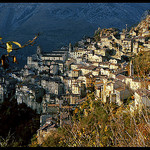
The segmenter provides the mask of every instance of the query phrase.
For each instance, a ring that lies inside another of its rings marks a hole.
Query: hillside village
[[[150,73],[146,74],[145,78],[138,77],[134,76],[134,67],[131,59],[143,52],[150,52],[150,14],[147,17],[129,31],[127,27],[121,32],[114,28],[104,29],[99,28],[95,33],[94,37],[85,37],[72,46],[70,42],[69,45],[50,52],[45,52],[38,46],[35,54],[27,58],[27,63],[21,71],[15,70],[11,73],[6,73],[1,67],[0,82],[0,101],[1,103],[7,98],[15,97],[18,104],[24,103],[29,107],[37,111],[37,113],[41,115],[40,120],[41,125],[38,131],[38,135],[44,134],[50,130],[54,130],[58,127],[71,122],[70,117],[72,112],[77,106],[85,101],[89,93],[95,92],[95,100],[100,100],[105,103],[107,102],[116,104],[120,106],[126,102],[128,98],[132,96],[133,98],[131,103],[129,103],[131,114],[137,109],[140,110],[143,106],[150,107]]]

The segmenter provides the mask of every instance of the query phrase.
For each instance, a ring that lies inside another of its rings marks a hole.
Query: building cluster
[[[150,16],[146,16],[148,17],[140,23],[137,27],[133,28],[128,32],[128,30],[123,30],[123,32],[117,32],[113,29],[98,29],[97,31],[99,39],[97,40],[89,37],[85,37],[78,42],[73,47],[70,42],[69,46],[65,46],[58,50],[54,50],[50,52],[43,52],[39,46],[37,48],[37,53],[27,58],[27,63],[21,71],[15,71],[7,76],[2,74],[0,77],[0,101],[3,102],[5,97],[8,98],[9,94],[14,90],[16,99],[18,104],[23,103],[35,110],[41,115],[41,122],[42,126],[40,131],[46,130],[52,126],[59,126],[62,118],[67,122],[69,119],[69,110],[74,108],[86,99],[87,93],[95,92],[95,100],[99,99],[104,102],[114,103],[120,106],[130,97],[133,96],[133,101],[130,105],[130,110],[132,111],[143,106],[150,107],[150,80],[148,76],[144,79],[133,77],[134,71],[132,62],[127,58],[134,54],[136,55],[142,51],[150,51]],[[51,118],[51,121],[45,119],[45,125],[43,122],[43,118],[47,118]],[[57,116],[59,116],[59,125]]]

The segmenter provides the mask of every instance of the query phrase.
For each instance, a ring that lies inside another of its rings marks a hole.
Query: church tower
[[[40,55],[42,54],[42,51],[40,46],[37,46],[37,54]]]

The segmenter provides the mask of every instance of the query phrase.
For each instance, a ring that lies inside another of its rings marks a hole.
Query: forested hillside
[[[114,104],[103,104],[100,99],[96,101],[94,99],[94,94],[90,94],[85,102],[77,108],[75,109],[74,114],[72,118],[72,124],[63,126],[65,127],[60,128],[56,131],[52,131],[49,135],[47,139],[40,145],[39,145],[35,136],[32,141],[31,147],[41,146],[42,147],[57,147],[61,146],[72,147],[108,147],[106,146],[113,147],[141,147],[150,146],[150,129],[148,119],[150,117],[150,113],[147,109],[143,109],[141,115],[136,111],[133,115],[129,110],[129,106],[128,104],[132,102],[133,97],[128,98],[128,103],[120,107]]]

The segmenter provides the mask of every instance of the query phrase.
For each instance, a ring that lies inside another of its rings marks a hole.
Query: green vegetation
[[[120,30],[116,28],[107,28],[109,29],[103,28],[104,29],[98,28],[99,29],[95,31],[94,38],[96,42],[100,41],[101,36],[104,35],[110,35],[112,32],[113,34],[117,39],[119,36],[119,32]]]
[[[134,72],[134,73],[140,77],[142,77],[146,76],[146,73],[147,75],[150,71],[150,51],[146,51],[148,52],[141,52],[136,56],[133,58]]]
[[[58,129],[57,131],[53,131],[49,136],[40,146],[42,147],[55,147],[53,146],[59,147],[63,146],[70,147],[123,147],[129,146],[127,147],[142,146],[150,146],[150,132],[148,122],[150,116],[150,112],[145,109],[141,113],[135,112],[133,115],[129,110],[129,105],[125,106],[118,107],[117,105],[113,104],[102,103],[101,100],[94,100],[94,93],[88,95],[88,99],[81,105],[76,108],[72,117],[72,124],[63,126],[63,127]],[[35,141],[29,146],[39,146]]]

